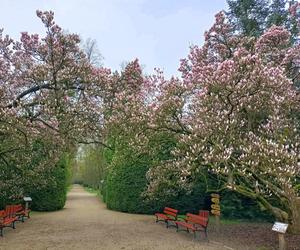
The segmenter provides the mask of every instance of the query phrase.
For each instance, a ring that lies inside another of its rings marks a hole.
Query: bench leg
[[[15,224],[16,221],[15,221],[13,222],[12,223],[12,228],[15,229],[16,229]]]
[[[157,216],[156,219],[156,223],[159,222],[165,222],[166,224],[166,220],[162,219],[160,220]],[[29,213],[27,217],[28,218],[30,218]]]
[[[165,221],[166,225],[166,229],[167,228],[169,227],[168,220]]]
[[[208,242],[209,242],[209,241],[207,233],[207,228],[205,228],[205,232],[204,230],[205,234],[205,236]]]
[[[17,221],[19,221],[23,223],[24,223],[24,215],[19,215]]]
[[[0,236],[3,237],[3,227],[1,227],[0,230]]]
[[[188,233],[189,233],[189,229],[188,228],[184,229],[179,229],[179,227],[176,223],[176,232],[183,231],[187,232]]]

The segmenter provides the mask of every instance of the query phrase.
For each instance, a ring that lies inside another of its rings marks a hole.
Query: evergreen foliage
[[[30,189],[27,191],[28,195],[32,198],[32,209],[38,211],[53,211],[58,210],[63,208],[65,204],[68,184],[70,164],[70,159],[67,154],[63,154],[63,155],[57,164],[47,172],[45,172],[42,177],[46,183],[40,188]]]
[[[292,42],[295,42],[299,33],[299,28],[296,19],[291,14],[288,8],[296,2],[292,0],[229,0],[227,1],[229,9],[227,15],[231,23],[235,28],[236,31],[244,35],[257,37],[261,35],[266,29],[274,25],[279,26],[283,26],[292,33]]]
[[[228,13],[229,19],[234,25],[237,30],[244,34],[251,36],[259,36],[263,32],[268,14],[268,0],[228,0],[227,2],[229,7],[229,11]]]

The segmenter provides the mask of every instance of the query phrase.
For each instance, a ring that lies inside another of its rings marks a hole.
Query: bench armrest
[[[3,222],[6,216],[5,213],[1,213],[1,210],[0,212],[0,223],[4,223]]]
[[[6,214],[4,210],[0,210],[0,218],[2,218],[6,217]]]

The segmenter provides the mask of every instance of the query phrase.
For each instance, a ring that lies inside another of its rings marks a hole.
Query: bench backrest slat
[[[25,209],[23,207],[21,204],[16,204],[18,205],[14,205],[15,211],[17,212],[19,212]]]
[[[15,205],[7,205],[5,208],[5,216],[9,218],[12,218],[16,216],[16,209]]]
[[[164,213],[172,216],[176,218],[177,218],[177,216],[178,210],[167,207],[164,208]]]

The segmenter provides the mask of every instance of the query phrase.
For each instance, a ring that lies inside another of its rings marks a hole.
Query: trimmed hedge
[[[102,189],[103,199],[106,203],[108,208],[114,210],[131,213],[141,213],[152,214],[157,211],[161,211],[166,206],[172,207],[178,209],[181,214],[185,214],[186,212],[197,213],[201,209],[210,210],[211,202],[210,194],[206,192],[205,182],[200,178],[194,182],[195,184],[191,191],[188,195],[177,187],[173,187],[174,193],[176,195],[164,196],[158,196],[156,200],[148,202],[144,200],[142,194],[146,189],[147,181],[145,175],[148,169],[148,167],[144,164],[133,163],[129,157],[123,157],[127,159],[126,163],[120,164],[124,161],[114,162],[114,167],[112,168],[107,176],[105,184]],[[259,205],[254,201],[244,197],[236,193],[228,191],[221,192],[221,210],[223,218],[252,220],[259,221],[272,221],[272,217],[266,211],[262,211]]]
[[[197,213],[201,209],[211,210],[211,200],[210,193],[207,193],[207,184],[211,187],[219,188],[218,178],[207,171],[203,170],[203,175],[192,176],[194,185],[188,194],[175,184],[172,187],[172,182],[161,184],[160,191],[156,193],[155,199],[151,200],[145,200],[143,194],[147,187],[146,173],[150,167],[157,164],[161,161],[171,159],[170,152],[176,143],[176,140],[168,135],[162,134],[159,136],[155,136],[148,142],[154,153],[147,155],[137,155],[123,140],[124,146],[119,142],[117,150],[109,151],[110,155],[106,159],[109,167],[104,183],[101,187],[101,191],[103,199],[109,209],[125,212],[134,213],[143,213],[152,214],[157,211],[161,211],[166,206],[172,207],[178,209],[181,214],[188,212]],[[272,220],[272,218],[266,211],[262,211],[259,205],[254,201],[233,192],[227,191],[221,192],[221,212],[223,217],[235,219],[262,220]]]
[[[125,212],[134,213],[145,213],[150,212],[148,208],[143,201],[141,194],[145,189],[146,185],[146,177],[145,177],[148,167],[140,161],[138,162],[132,162],[125,156],[121,155],[120,157],[114,160],[113,165],[108,174],[106,179],[105,188],[105,192],[102,191],[106,203],[108,208],[114,210]]]
[[[202,182],[199,181],[194,187],[191,193],[187,194],[180,190],[174,190],[174,195],[166,197],[160,197],[154,201],[146,201],[143,197],[142,193],[146,190],[147,182],[145,175],[148,170],[148,167],[144,165],[132,164],[127,164],[116,166],[111,169],[107,177],[106,182],[102,191],[103,199],[106,203],[108,208],[114,210],[131,213],[143,213],[150,214],[163,209],[166,205],[180,210],[180,213],[192,212],[197,213],[199,209],[203,208],[205,205],[205,188]]]
[[[64,154],[56,165],[52,168],[50,170],[45,177],[52,181],[48,181],[46,185],[43,186],[39,189],[30,190],[29,195],[32,199],[32,209],[38,211],[53,211],[58,210],[63,208],[65,204],[67,196],[67,191],[69,172],[69,158],[67,154]]]
[[[0,161],[0,209],[2,209],[9,204],[22,203],[24,195],[32,197],[32,209],[40,211],[51,211],[60,209],[65,205],[67,188],[69,178],[70,162],[70,155],[65,153],[60,153],[60,160],[56,161],[52,154],[57,152],[56,145],[48,141],[42,139],[38,139],[33,142],[21,152],[19,157],[12,158],[7,165]]]
[[[69,172],[69,158],[67,154],[64,154],[56,165],[52,168],[49,171],[43,178],[47,179],[47,184],[38,189],[31,190],[27,193],[32,197],[32,209],[36,211],[52,211],[61,209],[64,207],[66,200],[68,182]]]
[[[181,213],[192,212],[196,212],[205,206],[205,188],[204,181],[200,179],[196,181],[196,184],[188,195],[178,187],[161,187],[174,190],[170,196],[165,196],[157,197],[157,199],[148,201],[144,198],[143,193],[147,187],[147,183],[146,174],[149,168],[149,161],[146,155],[137,157],[133,152],[127,155],[117,151],[111,165],[104,184],[101,191],[104,201],[109,209],[131,213],[143,213],[150,214],[163,209],[166,205],[180,210]]]

